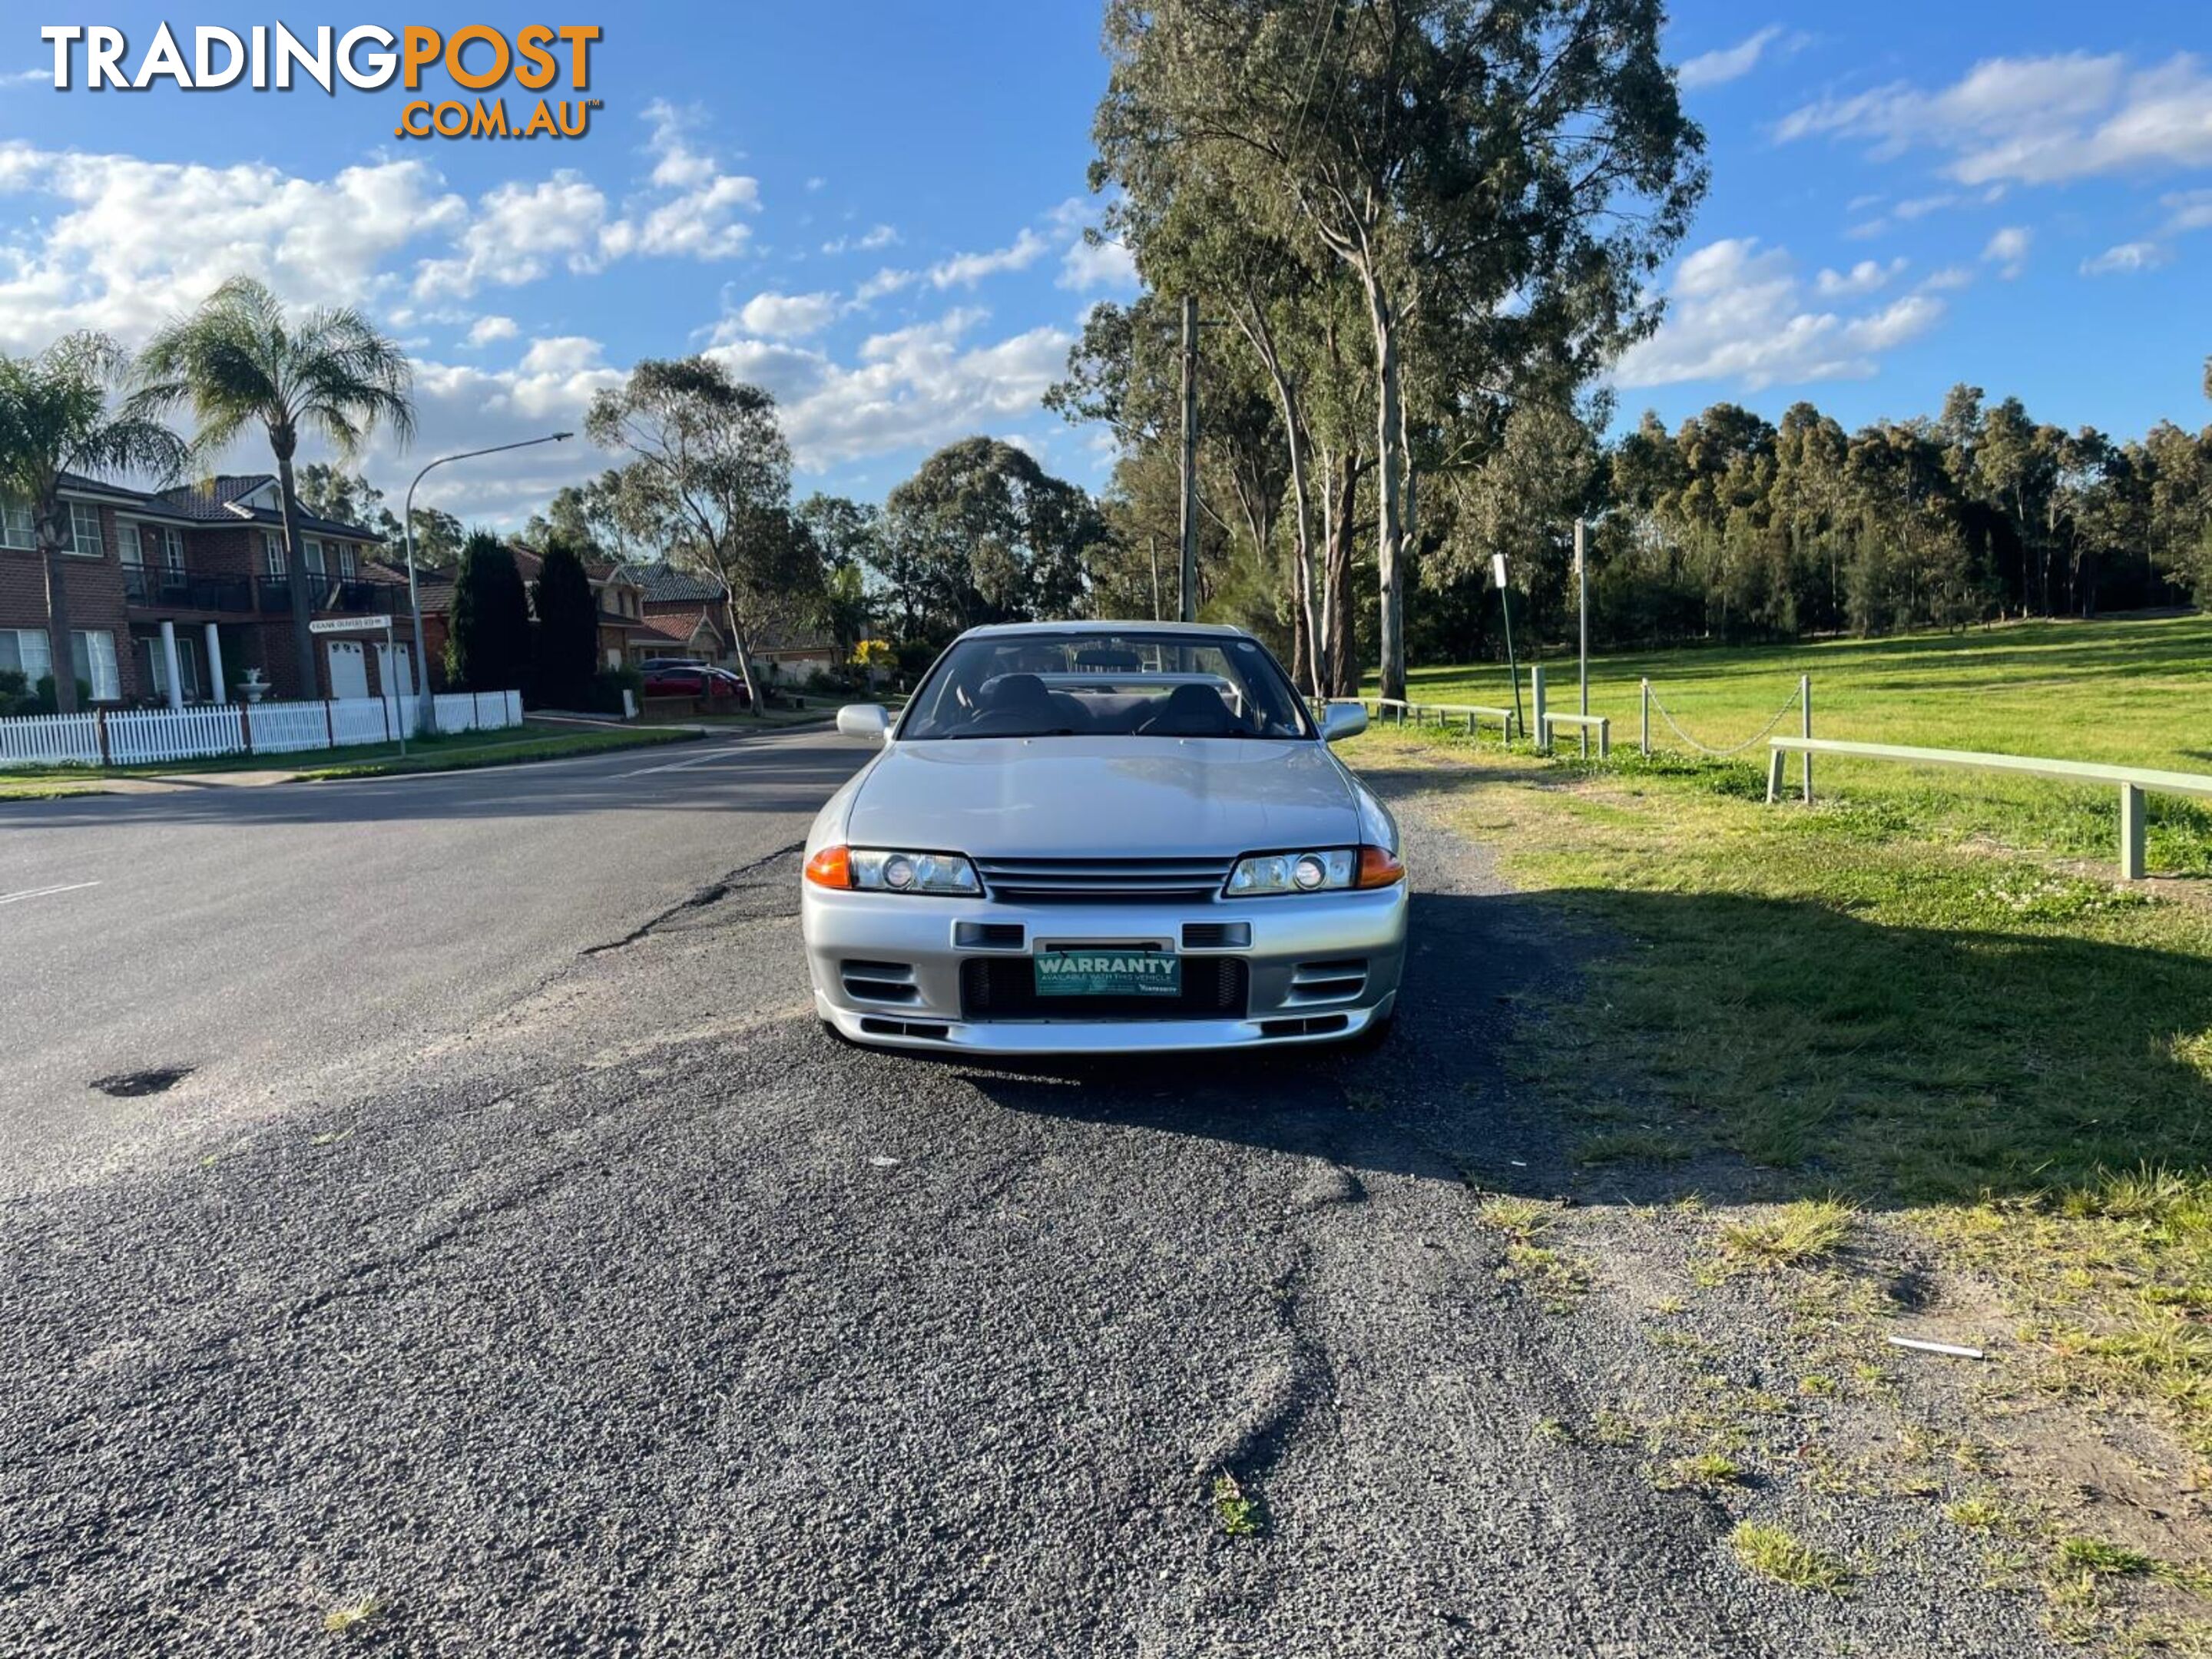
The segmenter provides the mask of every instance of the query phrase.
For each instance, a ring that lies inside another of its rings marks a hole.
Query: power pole
[[[1150,561],[1152,585],[1152,619],[1157,622],[1162,620],[1161,604],[1161,594],[1156,535],[1147,534],[1147,541]]]
[[[1181,620],[1187,623],[1196,621],[1198,523],[1196,473],[1198,434],[1197,381],[1199,320],[1196,298],[1186,297],[1182,302],[1181,505]]]

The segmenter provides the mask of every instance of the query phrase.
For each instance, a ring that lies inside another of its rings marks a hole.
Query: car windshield
[[[1293,739],[1310,736],[1314,729],[1295,690],[1265,649],[1249,638],[1139,632],[1042,633],[984,635],[957,641],[933,670],[897,732],[902,740],[1094,736]]]

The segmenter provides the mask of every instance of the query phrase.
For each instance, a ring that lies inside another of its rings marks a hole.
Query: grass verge
[[[503,738],[498,743],[473,744],[460,737],[410,744],[409,755],[401,758],[393,744],[389,752],[334,764],[301,769],[297,775],[307,781],[333,781],[417,773],[470,769],[561,758],[696,739],[696,733],[660,728],[629,727],[617,730],[546,732],[540,727],[524,738],[508,738],[506,733],[468,734]]]
[[[1602,766],[1474,747],[1431,732],[1375,732],[1346,748],[1353,764],[1421,790],[1446,822],[1492,846],[1522,896],[1509,900],[1437,898],[1437,907],[1533,906],[1539,928],[1577,933],[1589,944],[1587,994],[1518,1039],[1513,1060],[1599,1153],[1730,1150],[1777,1172],[1762,1184],[1798,1204],[1732,1224],[1722,1249],[1741,1262],[1814,1261],[1835,1249],[1850,1219],[1835,1197],[1891,1213],[1999,1286],[2019,1314],[2041,1384],[2097,1403],[2166,1413],[2198,1450],[2212,1448],[2212,909],[2199,895],[2156,896],[2070,871],[2056,856],[1962,841],[1948,817],[1845,788],[1815,806],[1767,806],[1755,767],[1629,757]]]

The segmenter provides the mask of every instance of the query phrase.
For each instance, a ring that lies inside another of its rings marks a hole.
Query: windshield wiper
[[[1061,727],[1034,731],[1012,732],[957,732],[946,734],[948,740],[984,740],[994,738],[1012,738],[1017,739],[1042,737],[1061,737],[1080,735],[1074,728]]]

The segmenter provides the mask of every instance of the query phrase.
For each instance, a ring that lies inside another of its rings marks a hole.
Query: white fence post
[[[1531,665],[1531,694],[1534,744],[1538,752],[1549,754],[1552,747],[1551,733],[1547,717],[1545,668],[1540,663]]]
[[[1809,674],[1800,676],[1801,736],[1808,741],[1813,738],[1812,720],[1812,696]],[[1814,802],[1813,757],[1809,750],[1802,757],[1802,800],[1808,806]]]

